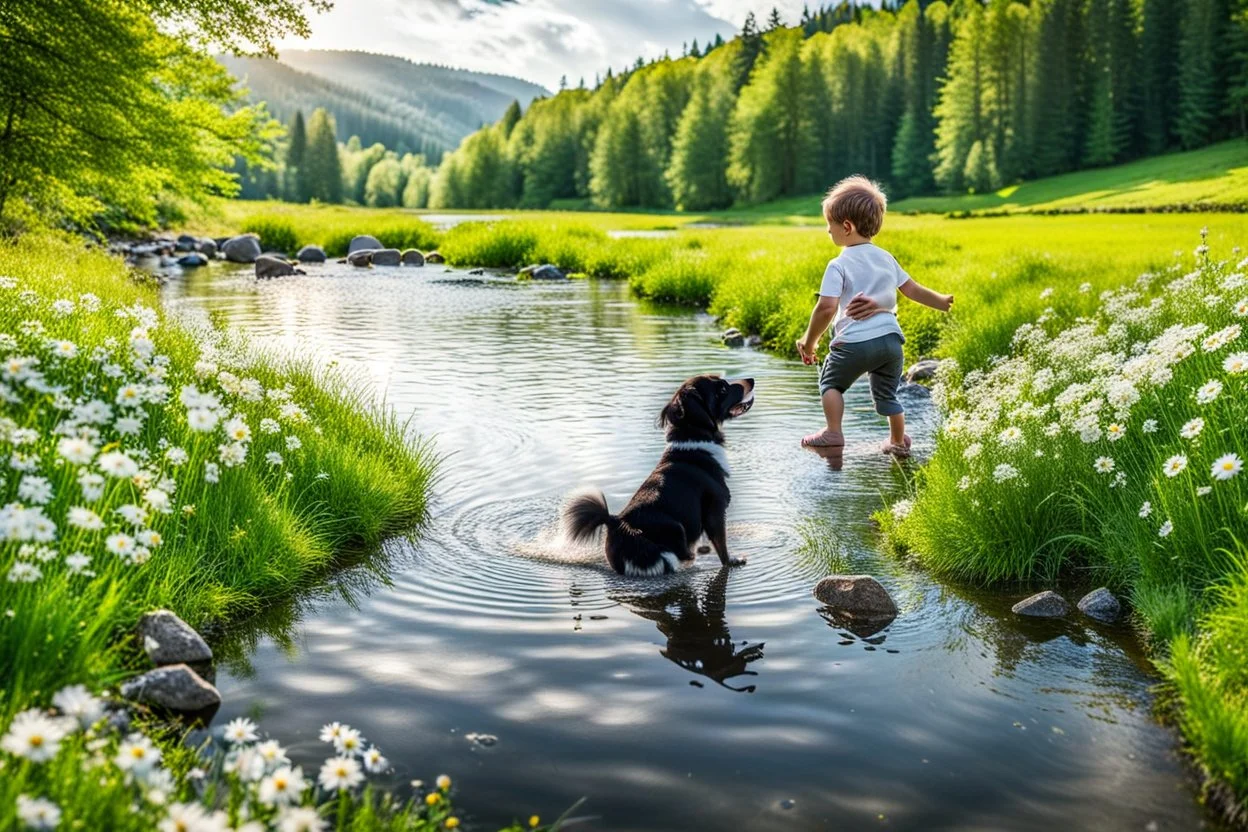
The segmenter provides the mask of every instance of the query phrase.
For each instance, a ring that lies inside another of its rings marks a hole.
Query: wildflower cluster
[[[1183,556],[1194,544],[1203,550],[1215,548],[1206,531],[1242,523],[1247,493],[1241,473],[1247,449],[1248,385],[1248,262],[1213,261],[1203,241],[1193,261],[1180,259],[1167,269],[1142,275],[1129,285],[1102,293],[1095,314],[1066,321],[1052,309],[1014,331],[1009,354],[992,358],[985,367],[964,372],[953,358],[942,362],[935,397],[948,413],[924,490],[906,515],[910,524],[947,523],[951,508],[972,526],[1034,552],[1050,549],[1053,538],[1084,533],[1088,522],[1115,526],[1113,548],[1161,548],[1158,558],[1188,560],[1180,568],[1197,587],[1217,578],[1213,558]],[[1016,564],[991,576],[1029,577],[1035,563],[1020,555]]]
[[[0,741],[0,749],[14,762],[47,769],[72,744],[82,774],[115,785],[130,796],[130,813],[146,827],[168,832],[323,832],[359,808],[360,794],[348,794],[365,780],[364,772],[380,775],[389,765],[374,745],[366,747],[358,731],[337,723],[325,727],[321,737],[332,741],[338,754],[325,762],[316,783],[307,779],[276,740],[262,738],[257,724],[246,718],[233,719],[194,757],[194,764],[178,775],[163,765],[162,749],[143,733],[116,731],[109,722],[106,702],[78,684],[58,691],[50,709],[30,709],[16,714]],[[459,825],[449,802],[450,777],[439,776],[436,789],[390,810],[406,820],[412,829],[452,829]],[[27,829],[58,829],[68,810],[49,797],[22,793],[16,797],[16,817]],[[65,787],[52,781],[48,788]]]
[[[221,481],[223,471],[247,464],[254,441],[248,421],[259,418],[263,425],[264,469],[282,468],[303,446],[298,432],[311,429],[309,417],[286,386],[269,388],[224,366],[217,349],[207,342],[191,376],[174,368],[170,355],[159,350],[161,317],[146,304],[110,305],[93,294],[50,299],[10,278],[0,281],[0,300],[18,313],[15,327],[0,333],[0,561],[7,583],[33,584],[56,572],[56,580],[92,580],[117,567],[138,567],[154,557],[179,529],[178,517],[193,515],[207,487]],[[107,327],[106,317],[122,323],[127,336],[99,335]]]

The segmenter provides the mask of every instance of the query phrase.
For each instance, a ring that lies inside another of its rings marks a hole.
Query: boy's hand
[[[808,365],[815,363],[816,359],[815,352],[816,346],[808,345],[803,339],[798,339],[796,342],[798,352],[804,363]]]
[[[845,314],[853,320],[864,320],[871,317],[881,311],[879,304],[872,298],[866,296],[859,291],[851,300],[845,310]]]
[[[954,301],[954,296],[950,294],[940,296],[940,305],[936,307],[941,311],[949,312]]]

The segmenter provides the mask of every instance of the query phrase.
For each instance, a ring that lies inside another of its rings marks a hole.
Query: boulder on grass
[[[931,379],[935,376],[940,363],[933,359],[921,359],[908,370],[905,375],[906,380],[910,382],[914,382]]]
[[[158,666],[183,663],[191,664],[211,661],[213,656],[211,649],[198,632],[170,610],[161,609],[147,613],[139,620],[138,633],[143,647],[151,661]]]
[[[380,266],[399,266],[401,261],[401,253],[396,249],[390,249],[384,248],[372,251],[371,261],[373,265]]]
[[[222,700],[218,690],[185,664],[174,664],[152,670],[124,682],[120,687],[121,696],[129,701],[171,711],[191,713],[219,706]]]
[[[302,274],[302,272],[283,259],[270,255],[262,255],[255,262],[255,274],[257,278],[265,279]]]
[[[214,239],[210,238],[203,238],[198,241],[197,250],[209,259],[215,258],[218,247]]]
[[[208,260],[203,254],[196,252],[191,252],[177,259],[177,264],[184,268],[202,267],[208,265]]]
[[[356,267],[371,267],[371,256],[374,250],[368,249],[350,253],[347,257],[347,262]]]
[[[246,234],[228,239],[220,248],[226,260],[239,263],[252,263],[261,255],[262,251],[258,237],[253,234]]]
[[[1012,608],[1013,613],[1024,616],[1047,618],[1058,618],[1067,616],[1070,611],[1069,604],[1059,595],[1052,591],[1047,590],[1031,596],[1015,604]]]
[[[179,252],[187,252],[194,251],[197,247],[199,242],[198,239],[190,235],[184,234],[177,237],[174,248]]]
[[[383,246],[379,240],[369,235],[360,235],[353,238],[348,245],[348,256],[356,251],[381,249]]]
[[[1086,616],[1105,623],[1110,623],[1118,619],[1121,613],[1121,605],[1117,598],[1105,587],[1101,587],[1085,595],[1077,604],[1078,609]]]
[[[832,575],[820,580],[813,590],[814,596],[832,610],[840,613],[865,618],[874,617],[881,618],[897,616],[897,606],[884,587],[874,577],[867,575]]]
[[[429,264],[441,264],[445,262],[444,257],[436,250],[425,255],[425,262]]]
[[[402,265],[420,267],[425,265],[426,259],[421,251],[414,249],[403,250],[401,257],[401,261]]]
[[[321,247],[316,245],[305,245],[297,251],[296,259],[303,263],[322,263],[326,261],[327,255]]]

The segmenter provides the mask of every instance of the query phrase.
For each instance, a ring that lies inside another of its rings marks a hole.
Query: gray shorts
[[[876,338],[860,342],[833,343],[820,371],[820,395],[832,389],[843,393],[864,374],[868,374],[871,393],[877,414],[888,416],[900,414],[905,411],[896,397],[903,370],[903,337],[896,333],[889,333]]]

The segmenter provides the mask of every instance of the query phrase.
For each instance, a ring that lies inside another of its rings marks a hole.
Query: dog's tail
[[[574,541],[585,541],[591,538],[600,526],[606,525],[610,526],[620,523],[619,519],[610,513],[605,496],[599,489],[583,491],[570,497],[566,502],[562,511],[564,532],[568,538]]]

